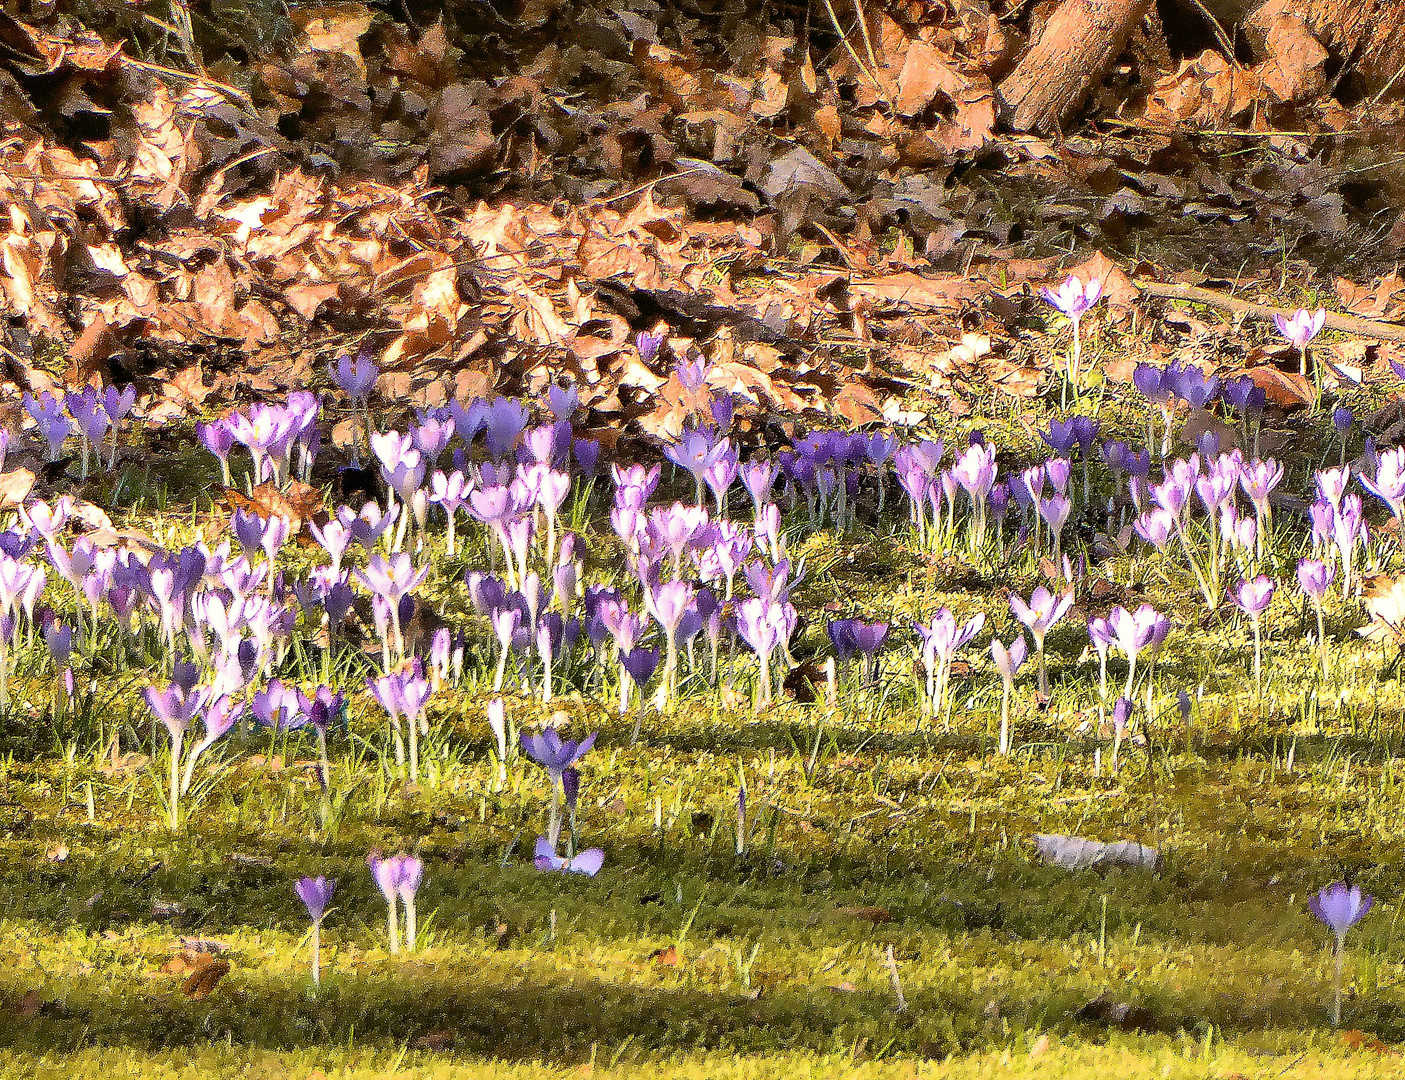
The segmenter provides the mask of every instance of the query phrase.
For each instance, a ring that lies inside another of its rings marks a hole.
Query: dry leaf
[[[673,945],[654,951],[648,956],[659,967],[677,967],[681,965],[682,959],[677,948]]]
[[[33,489],[36,478],[35,473],[22,467],[0,474],[0,509],[12,509],[22,505]]]
[[[204,1000],[212,993],[222,978],[230,972],[231,964],[226,960],[212,957],[207,954],[196,954],[198,959],[194,970],[183,982],[181,990],[184,995],[193,1000]]]
[[[239,508],[254,512],[267,519],[276,516],[288,519],[290,523],[290,534],[295,535],[300,532],[304,523],[314,518],[323,508],[322,491],[293,479],[283,491],[271,482],[266,482],[254,488],[249,496],[233,488],[225,488],[223,492],[226,503],[232,509]]]
[[[66,861],[69,855],[69,849],[67,843],[60,843],[49,848],[46,852],[45,859],[51,863],[56,863]]]

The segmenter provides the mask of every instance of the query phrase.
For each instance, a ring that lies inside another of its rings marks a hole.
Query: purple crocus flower
[[[1002,698],[1001,721],[998,750],[1001,756],[1009,756],[1011,744],[1009,721],[1009,701],[1015,677],[1025,661],[1027,650],[1025,639],[1021,633],[1014,640],[1008,648],[997,638],[992,640],[990,649],[993,662],[1002,679]]]
[[[335,882],[321,876],[315,878],[304,876],[294,886],[297,896],[304,904],[314,924],[320,924],[335,887]]]
[[[1397,447],[1379,454],[1374,480],[1363,475],[1359,477],[1362,486],[1386,504],[1392,515],[1398,520],[1405,519],[1405,447]]]
[[[1309,898],[1308,907],[1311,913],[1332,931],[1340,947],[1350,929],[1368,913],[1373,903],[1373,897],[1363,894],[1359,887],[1338,882],[1321,890]]]
[[[1095,277],[1089,279],[1086,284],[1071,274],[1057,289],[1045,287],[1039,291],[1043,299],[1070,319],[1076,322],[1094,306],[1102,296],[1102,281]]]
[[[646,365],[652,364],[659,354],[662,346],[667,337],[667,329],[653,333],[642,331],[638,332],[635,337],[635,346],[640,358]]]
[[[604,852],[599,847],[586,849],[569,858],[557,855],[554,847],[547,837],[539,836],[536,841],[534,852],[534,865],[539,871],[548,872],[579,873],[593,878],[603,866]]]
[[[1266,393],[1248,374],[1237,378],[1224,380],[1221,387],[1221,397],[1229,405],[1240,413],[1256,412],[1262,410],[1266,404]]]
[[[521,734],[521,745],[528,757],[546,770],[549,774],[551,793],[551,808],[547,835],[554,852],[559,839],[561,822],[560,805],[562,778],[565,770],[573,766],[584,757],[595,743],[596,737],[595,732],[579,742],[572,740],[563,740],[555,728],[548,727],[539,735]]]
[[[642,691],[656,670],[659,659],[659,650],[637,647],[631,650],[620,652],[620,662],[622,667],[636,686]],[[628,700],[622,696],[622,700]]]
[[[1077,439],[1073,419],[1065,421],[1054,420],[1050,422],[1049,428],[1038,432],[1042,440],[1060,457],[1066,458],[1071,456],[1072,449],[1077,443]]]
[[[335,888],[335,882],[324,877],[311,878],[304,876],[295,884],[294,889],[298,897],[304,904],[313,923],[312,981],[315,986],[320,984],[320,925]]]
[[[1178,371],[1172,388],[1174,395],[1184,400],[1194,408],[1202,409],[1217,396],[1220,384],[1219,378],[1215,376],[1206,376],[1199,368],[1192,366],[1185,366]]]
[[[587,478],[592,478],[597,474],[599,456],[602,448],[598,441],[589,439],[574,439],[572,445],[574,457],[581,474]]]
[[[1292,344],[1294,348],[1303,352],[1311,341],[1321,330],[1325,322],[1326,310],[1320,306],[1315,313],[1310,313],[1305,309],[1298,309],[1288,317],[1280,313],[1274,315],[1274,323],[1280,334]]]
[[[553,783],[559,783],[563,772],[581,760],[594,745],[598,734],[593,733],[579,742],[562,738],[555,728],[548,727],[540,735],[521,734],[521,743],[523,750],[530,759],[545,769],[550,775]]]
[[[1334,990],[1331,1020],[1334,1027],[1340,1024],[1341,1012],[1343,955],[1346,935],[1370,910],[1373,900],[1372,896],[1363,894],[1359,887],[1338,882],[1321,890],[1308,899],[1308,910],[1334,933]]]
[[[365,409],[372,390],[379,375],[379,369],[371,359],[368,351],[364,351],[354,358],[348,353],[339,357],[335,366],[330,369],[331,376],[335,385],[345,393],[356,404]]]
[[[1034,640],[1039,662],[1039,689],[1041,694],[1048,694],[1047,675],[1044,660],[1044,642],[1047,632],[1063,618],[1074,600],[1072,590],[1056,596],[1040,585],[1034,591],[1028,604],[1013,591],[1009,596],[1009,605],[1016,618],[1028,628]]]
[[[1252,579],[1239,581],[1231,590],[1231,596],[1236,605],[1250,617],[1256,619],[1267,610],[1275,589],[1274,582],[1265,575],[1260,575]]]

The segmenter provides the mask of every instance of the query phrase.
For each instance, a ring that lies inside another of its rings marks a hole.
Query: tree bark
[[[1068,118],[1077,109],[1123,47],[1130,32],[1146,14],[1151,0],[1063,0],[1046,24],[1038,39],[998,89],[1005,121],[1013,130],[1047,132]]]

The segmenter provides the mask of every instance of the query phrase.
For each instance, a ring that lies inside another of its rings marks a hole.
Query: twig
[[[1210,25],[1212,31],[1231,66],[1237,69],[1240,67],[1235,55],[1234,47],[1227,33],[1218,19],[1201,0],[1186,0],[1187,3],[1198,11]]]
[[[1292,316],[1293,310],[1255,302],[1237,299],[1212,290],[1192,286],[1157,282],[1136,282],[1137,287],[1147,295],[1165,299],[1177,299],[1198,303],[1243,315],[1261,321],[1271,321],[1275,315]],[[1326,327],[1348,333],[1385,341],[1405,343],[1405,326],[1351,315],[1328,313],[1323,321]]]
[[[866,75],[878,91],[881,100],[888,104],[887,94],[875,71],[871,71],[862,61],[844,31],[840,23],[839,18],[831,0],[823,0],[834,27],[850,57],[862,74]]]
[[[897,1009],[899,1013],[906,1012],[908,1007],[901,985],[896,961],[892,944],[887,944],[885,966],[889,972],[894,993],[897,1000]]]

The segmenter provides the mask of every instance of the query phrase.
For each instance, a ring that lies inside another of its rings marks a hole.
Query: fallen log
[[[1023,58],[997,89],[1003,118],[1011,130],[1050,132],[1075,112],[1124,46],[1129,34],[1150,9],[1150,0],[1063,0]]]

